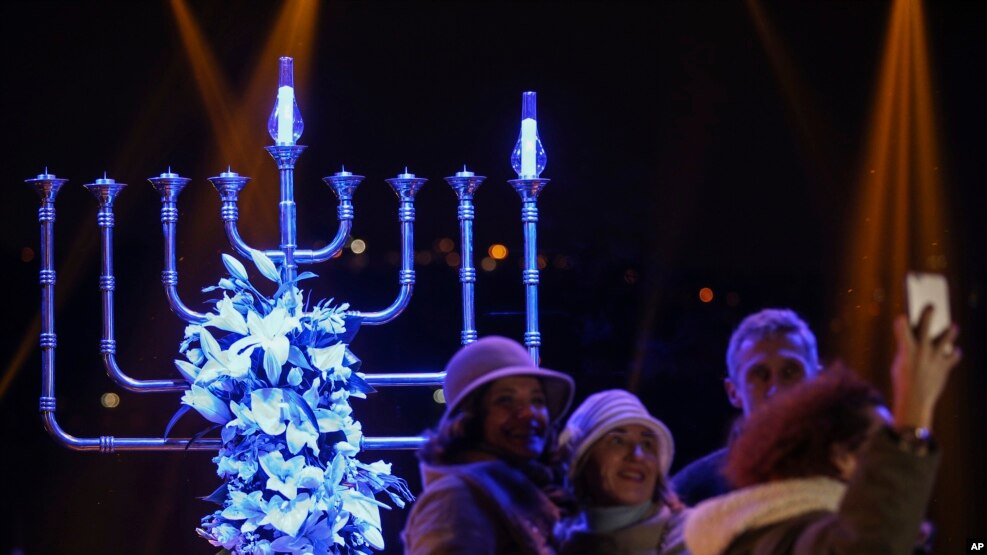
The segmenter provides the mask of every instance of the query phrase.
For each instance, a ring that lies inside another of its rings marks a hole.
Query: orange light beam
[[[843,351],[854,367],[871,372],[871,378],[878,382],[886,381],[885,373],[878,370],[886,367],[891,344],[890,321],[893,314],[903,310],[903,275],[910,269],[943,270],[949,246],[943,224],[944,202],[939,180],[938,163],[939,158],[928,54],[921,2],[917,0],[896,0],[892,7],[876,90],[861,177],[857,215],[851,220],[854,228],[848,237],[847,288],[853,292],[846,297],[843,313],[846,322]]]
[[[834,160],[834,156],[829,147],[835,140],[825,118],[820,117],[820,105],[799,78],[799,65],[794,62],[770,18],[759,0],[746,0],[745,3],[760,40],[780,86],[787,109],[797,128],[799,142],[802,151],[813,165],[812,169],[815,174],[825,176],[827,182]]]
[[[277,57],[291,53],[295,58],[296,92],[303,96],[310,72],[312,48],[318,3],[313,0],[292,0],[284,3],[273,28],[266,41],[244,93],[237,100],[223,77],[215,57],[210,50],[200,27],[189,10],[184,0],[172,0],[171,4],[181,31],[181,36],[207,111],[219,151],[218,168],[232,163],[246,175],[256,176],[271,162],[262,153],[266,140],[266,117],[272,107],[275,87],[272,83],[276,71]],[[241,215],[250,219],[254,235],[270,237],[277,233],[276,211],[262,208],[262,200],[266,200],[265,191],[258,187],[244,189],[239,207]],[[254,128],[252,123],[260,123],[260,127]]]

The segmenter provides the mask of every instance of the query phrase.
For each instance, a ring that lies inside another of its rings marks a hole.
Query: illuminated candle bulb
[[[530,179],[539,177],[547,162],[547,156],[539,137],[537,129],[536,92],[532,91],[527,91],[522,94],[521,128],[518,140],[512,153],[511,160],[512,167],[521,179]]]
[[[414,173],[409,173],[407,166],[406,166],[403,173],[398,174],[397,177],[399,179],[413,179],[416,177]]]
[[[293,141],[292,133],[293,121],[293,111],[291,108],[295,101],[293,87],[289,86],[279,86],[277,103],[278,119],[277,144],[291,144]]]
[[[537,121],[532,118],[526,118],[522,120],[521,131],[522,148],[521,157],[521,171],[523,176],[531,176],[535,174],[535,142],[537,139]]]
[[[112,178],[108,178],[106,173],[104,170],[104,174],[102,178],[98,178],[95,180],[95,184],[112,184],[116,181]]]
[[[345,166],[341,166],[341,170],[340,171],[335,173],[335,176],[340,177],[344,177],[353,176],[352,172],[345,170]]]
[[[294,93],[293,68],[293,59],[289,57],[280,57],[279,83],[277,99],[268,122],[268,131],[277,145],[294,145],[301,136],[304,126]]]
[[[180,174],[174,173],[173,173],[170,166],[169,166],[166,172],[161,173],[159,176],[161,178],[178,178]]]
[[[475,173],[471,171],[467,170],[465,163],[462,170],[463,171],[458,171],[455,173],[455,177],[474,177]]]

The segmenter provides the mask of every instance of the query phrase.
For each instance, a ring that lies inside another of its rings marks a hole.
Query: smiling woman
[[[410,513],[403,535],[406,553],[533,554],[554,553],[553,529],[558,520],[558,510],[544,490],[550,487],[552,474],[546,464],[553,438],[552,427],[563,415],[571,402],[574,385],[567,375],[535,366],[524,348],[514,341],[500,337],[486,337],[461,349],[447,364],[443,388],[448,402],[446,412],[420,453],[424,491]]]
[[[684,546],[680,532],[684,514],[681,505],[667,487],[667,475],[674,452],[673,439],[667,427],[648,412],[637,397],[627,391],[614,389],[591,395],[574,411],[559,439],[560,454],[567,462],[568,487],[579,503],[579,512],[564,519],[558,528],[562,553],[567,555],[621,553],[668,554],[683,552]]]

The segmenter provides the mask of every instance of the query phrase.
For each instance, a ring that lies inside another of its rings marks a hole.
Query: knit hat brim
[[[635,395],[625,390],[613,389],[598,392],[587,397],[573,412],[558,439],[560,448],[566,455],[569,461],[569,478],[573,480],[581,470],[587,454],[596,442],[609,432],[619,427],[635,424],[641,425],[654,433],[658,444],[658,462],[662,475],[667,475],[674,455],[674,443],[671,433],[663,423],[652,415]]]
[[[666,475],[670,469],[674,453],[674,443],[671,432],[663,423],[655,418],[641,415],[634,415],[629,417],[615,419],[605,427],[601,426],[595,429],[582,440],[577,450],[573,455],[572,464],[569,470],[570,478],[574,478],[576,473],[580,470],[585,461],[587,454],[594,444],[610,431],[623,426],[638,424],[652,431],[656,436],[658,445],[659,465],[662,475]]]
[[[556,424],[568,410],[572,402],[575,386],[573,379],[565,374],[557,371],[530,366],[507,366],[487,373],[477,377],[464,388],[455,399],[447,399],[447,406],[442,420],[446,420],[456,414],[465,400],[473,393],[483,386],[499,379],[518,376],[531,377],[538,379],[542,385],[552,425]]]

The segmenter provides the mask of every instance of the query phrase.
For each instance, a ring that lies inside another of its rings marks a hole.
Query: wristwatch
[[[888,432],[901,450],[905,452],[921,456],[926,454],[935,447],[931,432],[928,428],[911,426],[903,426],[895,428],[888,427]]]

